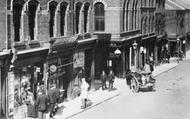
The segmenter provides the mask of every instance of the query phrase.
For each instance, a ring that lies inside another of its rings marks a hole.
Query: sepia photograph
[[[0,0],[0,119],[190,119],[190,14],[190,0]]]

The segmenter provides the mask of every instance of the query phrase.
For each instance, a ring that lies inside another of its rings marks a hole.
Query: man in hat
[[[50,117],[53,117],[55,113],[54,114],[54,110],[56,103],[56,96],[55,92],[54,88],[55,90],[55,85],[53,84],[52,83],[51,88],[48,92],[48,96],[47,94],[49,105],[50,113]]]

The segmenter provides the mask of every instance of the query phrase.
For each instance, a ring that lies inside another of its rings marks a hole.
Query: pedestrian
[[[30,91],[29,92],[30,88],[28,88],[26,92],[27,94],[27,96],[25,102],[27,106],[27,117],[36,118],[37,118],[37,112],[35,106],[35,102],[33,93]]]
[[[115,76],[112,70],[110,70],[110,72],[108,76],[109,86],[109,91],[113,90],[113,86],[115,78]]]
[[[52,83],[51,88],[48,92],[48,96],[47,94],[49,104],[50,116],[51,117],[53,117],[55,113],[54,110],[56,103],[56,96],[55,92],[54,88],[55,90],[55,85],[53,84]]]
[[[106,84],[107,78],[107,76],[104,70],[103,70],[101,75],[100,78],[102,85],[102,90],[108,89],[107,88]]]
[[[88,93],[89,84],[85,81],[85,78],[82,78],[81,81],[82,82],[81,87],[81,92],[80,96],[81,98],[82,104],[81,108],[83,109],[87,107]]]
[[[131,78],[132,80],[131,70],[129,68],[126,73],[126,85],[128,85],[131,90]]]
[[[55,114],[59,108],[58,104],[59,102],[60,95],[60,91],[55,85],[54,91],[56,98],[55,96],[56,100],[55,111],[54,110]]]
[[[45,119],[45,113],[47,110],[47,106],[48,100],[46,95],[40,91],[39,91],[37,95],[37,98],[35,104],[36,108],[38,112],[38,118],[41,119]]]

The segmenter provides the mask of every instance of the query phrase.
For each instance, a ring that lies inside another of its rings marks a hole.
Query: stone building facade
[[[161,63],[162,57],[162,52],[167,43],[167,41],[165,29],[165,20],[166,22],[165,13],[165,0],[156,0],[156,9],[155,18],[156,16],[155,23],[155,31],[157,38],[156,44],[155,47],[155,58],[154,56],[155,62],[156,64]]]
[[[6,95],[12,95],[16,92],[21,93],[23,85],[29,84],[32,91],[35,92],[38,83],[44,83],[47,89],[49,88],[49,84],[55,83],[59,89],[65,90],[64,97],[71,99],[79,95],[80,78],[81,74],[83,75],[92,87],[95,86],[95,80],[99,80],[100,75],[103,69],[107,73],[111,68],[117,76],[124,77],[127,70],[134,68],[141,68],[150,56],[157,58],[154,47],[156,44],[156,31],[155,26],[156,18],[155,16],[158,2],[155,0],[6,0],[0,1],[0,15],[5,17],[0,17],[0,48],[2,51],[0,54],[1,67],[0,76],[1,74],[0,91],[1,95],[0,99],[2,103],[0,105],[0,115],[7,115],[11,114],[10,101]],[[13,94],[7,92],[12,92],[7,88],[10,86],[14,86]],[[15,77],[13,79],[9,77]],[[10,82],[12,80],[14,84]]]
[[[187,48],[188,50],[189,44],[189,29],[190,31],[189,22],[189,2],[185,0],[178,2],[180,1],[171,0],[167,0],[166,3],[166,30],[168,42],[168,49],[170,53],[171,57],[172,56],[178,57],[180,51],[181,52],[185,52]]]

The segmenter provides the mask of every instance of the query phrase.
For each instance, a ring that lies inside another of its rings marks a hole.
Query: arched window
[[[151,32],[154,32],[153,28],[155,27],[154,24],[154,20],[152,15],[151,24]]]
[[[133,19],[133,9],[132,11],[133,7],[133,2],[130,0],[128,2],[128,16],[127,14],[128,19],[128,23],[127,28],[128,26],[127,31],[133,30],[132,29],[132,25],[133,27],[132,23]]]
[[[87,31],[87,27],[88,19],[89,15],[88,17],[89,13],[89,9],[90,5],[91,4],[87,3],[84,5],[84,31],[86,34]]]
[[[29,2],[28,5],[28,19],[29,23],[28,21],[29,25],[29,36],[30,40],[34,40],[34,38],[35,30],[34,30],[36,22],[35,24],[36,14],[36,12],[38,5],[39,4],[37,0],[33,0]]]
[[[138,27],[138,21],[139,23],[138,18],[139,17],[138,14],[139,16],[138,9],[138,0],[137,0],[135,4],[135,29],[139,28]]]
[[[95,21],[94,19],[95,23],[95,31],[104,31],[105,29],[105,12],[103,3],[99,2],[98,2],[94,5],[95,17]]]
[[[131,22],[132,27],[131,25],[132,31],[134,29],[134,25],[135,21],[134,22],[135,16],[135,0],[133,1],[132,12],[132,24]]]
[[[129,29],[129,0],[128,1],[126,7],[126,25],[125,25],[127,32]]]
[[[13,18],[14,32],[14,41],[16,42],[20,41],[20,35],[21,21],[21,14],[24,2],[23,0],[14,0],[13,3]]]
[[[55,23],[54,25],[55,21],[55,11],[58,3],[54,1],[53,1],[49,3],[49,13],[50,17],[49,22],[49,33],[50,37],[54,37],[54,27]]]
[[[151,28],[152,30],[152,24],[153,26],[152,21],[152,17],[150,15],[149,20],[149,24],[148,22],[149,26],[149,32],[150,34],[152,32]]]
[[[61,36],[64,36],[65,34],[65,27],[66,23],[65,25],[66,21],[66,12],[68,5],[68,3],[64,2],[62,4],[61,2],[60,9],[60,32]]]
[[[141,0],[144,1],[144,5],[142,6],[146,7],[147,1],[148,0]]]
[[[148,33],[147,32],[147,17],[144,17],[143,27],[144,31],[144,34]]]
[[[79,32],[79,26],[80,12],[82,4],[83,3],[78,2],[75,7],[75,13],[76,11],[75,18],[75,24],[76,22],[75,29],[75,33],[78,34]]]

